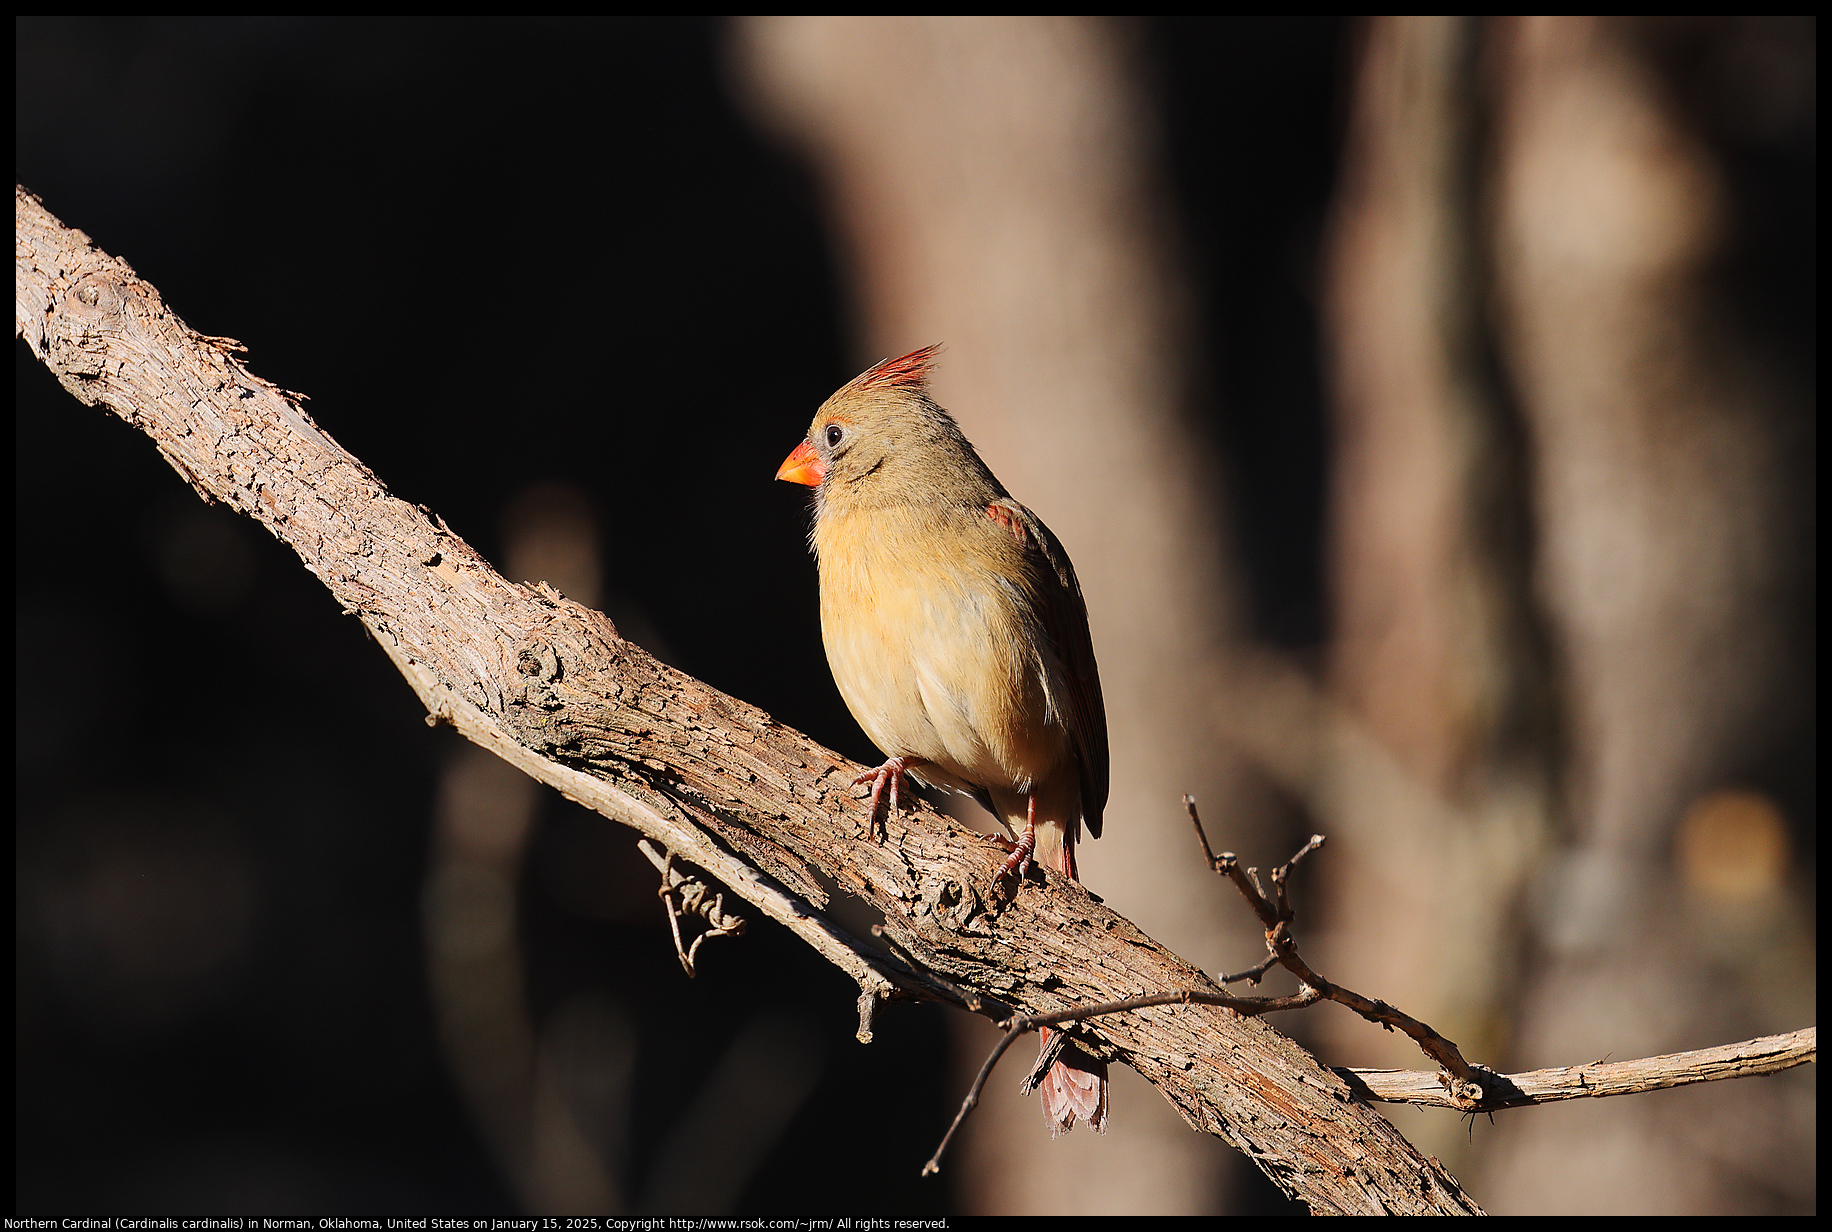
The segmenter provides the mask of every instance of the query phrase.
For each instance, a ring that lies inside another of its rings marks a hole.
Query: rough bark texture
[[[926,971],[1026,1012],[1043,1013],[1146,991],[1214,985],[1069,881],[1026,882],[1009,904],[986,896],[1002,854],[988,841],[926,808],[891,819],[885,842],[866,835],[851,784],[858,767],[750,706],[704,686],[622,640],[606,618],[549,590],[512,585],[433,515],[389,495],[377,477],[312,423],[291,396],[245,371],[224,340],[199,337],[165,307],[156,291],[18,189],[16,193],[16,329],[73,395],[88,405],[105,405],[142,430],[195,489],[256,519],[287,544],[375,636],[435,715],[544,782],[681,853],[822,950],[874,995],[949,995]],[[1199,1128],[1230,1140],[1282,1188],[1320,1211],[1477,1213],[1454,1179],[1416,1152],[1380,1114],[1352,1100],[1347,1085],[1266,1024],[1207,1007],[1182,1007],[1114,1016],[1077,1032],[1091,1048],[1134,1067]],[[886,933],[920,968],[874,953],[817,914],[834,892],[854,894],[884,915]]]

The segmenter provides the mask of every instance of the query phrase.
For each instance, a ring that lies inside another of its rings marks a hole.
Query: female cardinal
[[[775,476],[816,488],[812,543],[819,565],[822,632],[830,668],[850,712],[889,760],[857,781],[872,781],[871,826],[887,788],[895,812],[902,776],[975,797],[1017,841],[1000,875],[1024,876],[1032,857],[1075,879],[1074,847],[1081,825],[1098,838],[1108,791],[1108,744],[1102,695],[1081,590],[1063,546],[1038,518],[1009,496],[950,417],[927,395],[926,378],[939,345],[879,363],[842,387],[821,406],[804,438]],[[1106,1065],[1068,1045],[1040,1084],[1053,1136],[1071,1129],[1078,1117],[1104,1133],[1108,1099]]]

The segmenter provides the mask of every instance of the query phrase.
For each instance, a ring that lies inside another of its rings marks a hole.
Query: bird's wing
[[[1085,603],[1074,569],[1062,544],[1039,518],[1009,497],[990,503],[987,513],[1023,542],[1027,557],[1034,555],[1038,585],[1038,613],[1044,635],[1065,669],[1064,718],[1078,755],[1083,817],[1091,837],[1099,838],[1109,789],[1109,749],[1103,697],[1089,630]]]

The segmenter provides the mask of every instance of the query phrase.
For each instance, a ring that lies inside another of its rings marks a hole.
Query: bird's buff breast
[[[844,701],[873,742],[888,756],[916,757],[929,762],[953,782],[918,772],[939,787],[1009,786],[1023,792],[1049,775],[1067,751],[1067,734],[1050,703],[1022,591],[990,571],[943,559],[883,534],[846,535],[847,527],[828,527],[819,534],[822,632],[829,664]]]

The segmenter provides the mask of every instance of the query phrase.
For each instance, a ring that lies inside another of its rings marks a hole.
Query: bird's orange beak
[[[804,440],[787,457],[776,474],[775,479],[811,486],[819,486],[828,470],[810,443]]]

